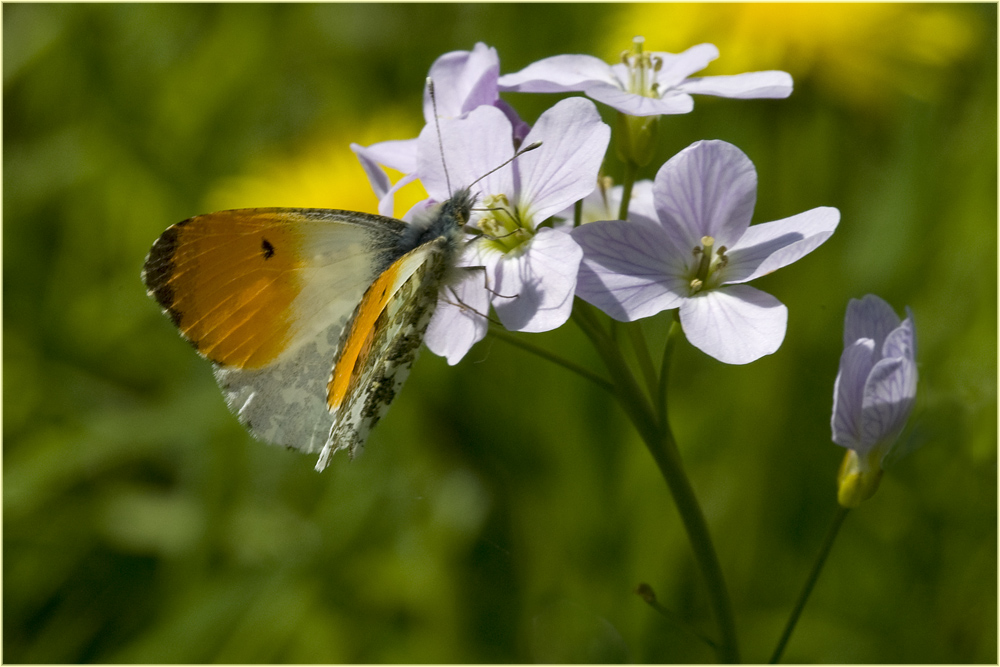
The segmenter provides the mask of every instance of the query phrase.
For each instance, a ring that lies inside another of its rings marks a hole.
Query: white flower
[[[594,222],[575,228],[572,233],[585,252],[577,285],[577,295],[619,321],[631,321],[677,307],[686,338],[697,348],[725,363],[745,364],[778,350],[785,335],[788,310],[775,297],[743,284],[794,262],[819,246],[833,233],[839,221],[839,210],[823,206],[779,221],[750,226],[756,195],[757,178],[753,164],[737,147],[722,141],[699,141],[670,159],[657,174],[652,188],[657,219],[610,220]]]
[[[582,251],[567,231],[540,225],[549,218],[590,193],[595,187],[597,175],[610,138],[610,128],[602,122],[593,102],[578,98],[561,101],[543,114],[524,140],[527,145],[541,141],[540,147],[524,154],[502,168],[482,177],[515,154],[511,123],[499,109],[483,105],[462,118],[441,121],[440,145],[435,128],[427,126],[419,138],[420,157],[417,171],[431,198],[440,202],[452,196],[442,165],[441,147],[452,183],[473,183],[479,201],[470,224],[483,234],[468,246],[461,263],[485,270],[469,270],[451,298],[441,299],[425,338],[428,348],[454,364],[486,333],[485,302],[491,303],[504,327],[513,331],[542,332],[561,326],[570,315]]]
[[[791,94],[793,85],[791,75],[780,71],[764,71],[725,76],[690,77],[720,55],[713,44],[699,44],[679,54],[663,52],[643,52],[643,38],[635,37],[632,51],[623,54],[623,63],[610,65],[595,57],[587,55],[558,55],[535,62],[519,72],[500,76],[499,83],[500,91],[556,93],[579,91],[630,116],[646,116],[687,113],[693,110],[692,93],[734,98],[785,98]]]

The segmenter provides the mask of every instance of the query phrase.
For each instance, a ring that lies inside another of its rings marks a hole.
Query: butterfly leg
[[[500,324],[495,319],[491,318],[488,314],[480,312],[478,309],[464,302],[453,287],[448,287],[451,297],[443,296],[445,302],[464,311],[478,316],[494,324]],[[482,270],[484,275],[484,280],[488,280],[484,266],[473,266],[471,267],[459,267],[463,270],[468,271],[473,271]],[[496,293],[489,288],[488,284],[484,284],[486,290],[494,295]]]

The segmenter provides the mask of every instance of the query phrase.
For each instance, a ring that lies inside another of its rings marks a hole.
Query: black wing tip
[[[141,273],[141,278],[147,289],[147,294],[156,300],[168,313],[176,325],[179,320],[179,314],[172,310],[174,299],[174,291],[169,282],[175,268],[174,257],[177,247],[177,224],[169,228],[155,241],[146,258]]]

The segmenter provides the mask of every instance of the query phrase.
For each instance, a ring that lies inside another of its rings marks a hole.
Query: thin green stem
[[[796,603],[770,660],[770,664],[775,664],[779,662],[786,646],[816,582],[838,534],[841,526],[849,511],[847,507],[838,506],[838,510],[827,532],[815,562]]]
[[[667,411],[667,400],[669,384],[669,373],[671,360],[680,332],[680,322],[674,317],[667,335],[667,340],[661,362],[658,391],[655,404],[661,429],[668,428]]]
[[[491,328],[490,333],[499,339],[545,359],[577,374],[594,383],[602,389],[613,393],[614,389],[612,383],[587,369],[542,348],[526,341],[517,336],[498,328]]]
[[[706,584],[720,634],[717,651],[720,662],[733,663],[739,662],[738,646],[733,613],[720,564],[714,548],[705,518],[693,489],[685,473],[677,446],[666,420],[659,422],[617,347],[598,324],[589,305],[577,300],[573,312],[574,318],[592,341],[608,369],[616,388],[616,398],[637,429],[657,464],[667,484],[686,530],[692,550]]]
[[[641,434],[648,433],[651,428],[655,430],[655,423],[649,409],[649,404],[620,354],[618,347],[596,320],[588,305],[577,299],[572,315],[584,332],[590,338],[608,369],[615,388],[615,395],[627,414]]]
[[[622,197],[620,205],[618,218],[625,221],[627,218],[633,187],[638,170],[638,166],[630,161],[626,160],[624,167],[625,171],[624,173]]]
[[[582,221],[583,199],[576,201],[574,205],[574,227],[578,227],[581,225]]]
[[[645,336],[641,328],[641,322],[631,322],[627,327],[640,369],[647,387],[651,400],[655,400],[658,394],[658,381],[646,340]]]
[[[675,625],[703,642],[714,650],[718,648],[717,643],[677,614],[663,606],[656,598],[655,592],[648,584],[642,583],[637,588],[635,592],[651,607]]]

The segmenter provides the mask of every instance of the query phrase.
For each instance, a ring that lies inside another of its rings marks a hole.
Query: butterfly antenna
[[[443,142],[436,103],[436,98],[433,79],[429,76],[426,81],[432,105],[436,130],[438,138],[440,156],[446,180],[446,185],[450,197],[452,193],[452,189],[450,185],[450,179],[447,168],[443,146]]]
[[[537,149],[542,145],[542,141],[537,141],[520,149],[510,158],[481,176],[468,185],[471,187],[491,174],[506,166],[525,153]]]

